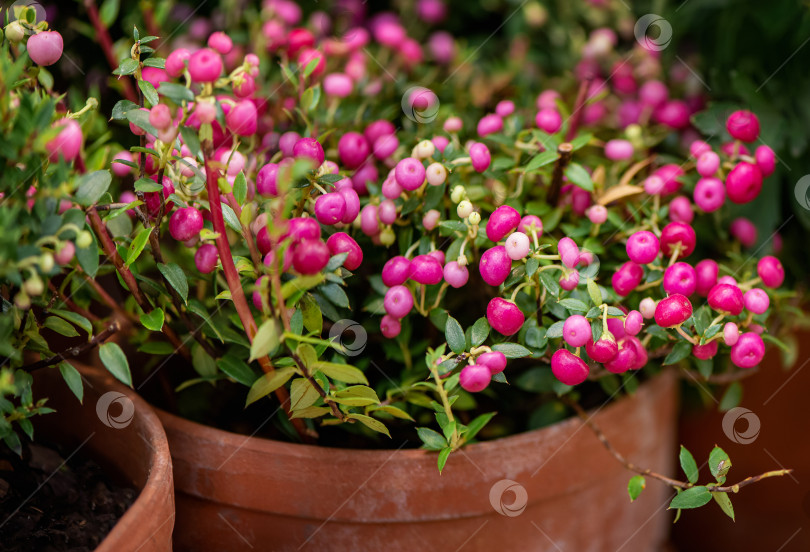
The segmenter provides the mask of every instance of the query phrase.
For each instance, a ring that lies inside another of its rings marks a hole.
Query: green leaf
[[[355,367],[347,365],[321,361],[313,363],[312,370],[319,370],[325,374],[329,378],[346,383],[360,383],[368,385],[368,380],[361,370]]]
[[[323,315],[317,303],[310,294],[305,294],[301,299],[299,304],[302,314],[304,327],[309,331],[317,335],[321,335],[323,327]]]
[[[217,372],[216,363],[213,357],[211,357],[199,343],[195,342],[192,347],[192,365],[196,372],[203,378],[211,378],[215,377]]]
[[[121,76],[133,74],[137,69],[139,65],[137,61],[131,58],[127,58],[120,63],[119,67],[114,70],[113,74]]]
[[[534,275],[539,267],[539,260],[533,257],[532,257],[527,260],[526,265],[526,276],[530,278]]]
[[[540,272],[539,277],[544,287],[551,296],[557,297],[560,292],[560,287],[558,282],[547,272]]]
[[[290,410],[294,411],[308,408],[314,405],[320,397],[320,395],[315,387],[304,377],[293,379],[290,389]]]
[[[685,509],[698,508],[708,503],[712,499],[711,494],[705,486],[698,486],[696,487],[692,487],[681,492],[670,502],[668,509]]]
[[[354,385],[336,392],[330,397],[336,402],[348,406],[366,406],[379,405],[380,401],[375,391],[369,387],[364,385]]]
[[[446,439],[439,433],[427,427],[419,427],[417,430],[417,434],[426,449],[438,451],[446,447],[447,443]]]
[[[231,354],[227,354],[217,361],[217,365],[221,371],[238,382],[249,387],[256,380],[256,376],[252,369],[242,360]]]
[[[243,205],[245,201],[247,194],[247,182],[244,173],[240,171],[237,175],[234,181],[233,189],[233,193],[236,200],[239,205]]]
[[[201,151],[201,147],[199,137],[196,130],[190,127],[185,126],[181,126],[180,131],[183,141],[188,147],[195,159],[199,158]]]
[[[248,393],[245,406],[247,406],[273,392],[285,384],[295,373],[295,368],[291,367],[278,368],[274,372],[264,374],[257,379],[252,385]]]
[[[146,67],[152,67],[161,69],[165,69],[165,59],[158,57],[151,57],[143,61],[143,65]]]
[[[187,304],[188,290],[189,292],[188,283],[184,272],[176,263],[167,263],[169,264],[158,263],[157,265],[158,269],[170,285],[178,292],[184,303]]]
[[[466,347],[466,341],[464,331],[459,323],[452,317],[448,316],[445,326],[445,337],[450,348],[454,353],[459,354],[465,351]]]
[[[565,298],[558,302],[567,309],[574,312],[587,313],[588,309],[587,305],[583,302],[577,299],[569,298]]]
[[[135,192],[146,192],[144,193],[162,191],[162,185],[154,181],[149,178],[141,178],[135,182],[134,186]]]
[[[118,344],[113,342],[103,343],[99,348],[99,355],[102,362],[109,372],[121,382],[131,387],[132,383],[130,368],[126,356]]]
[[[551,325],[547,330],[546,337],[551,339],[552,338],[562,338],[563,334],[564,321],[560,320]]]
[[[730,384],[722,396],[718,409],[720,412],[725,412],[739,406],[742,398],[743,388],[740,382],[736,381]]]
[[[712,374],[713,370],[713,359],[696,359],[695,361],[699,371],[702,377],[706,380]]]
[[[114,106],[112,111],[111,118],[115,120],[121,120],[126,119],[126,113],[133,109],[139,109],[139,106],[133,102],[129,100],[122,99],[117,102]]]
[[[339,307],[345,308],[349,308],[350,305],[348,297],[343,289],[339,285],[332,283],[321,285],[319,290],[330,302]]]
[[[711,475],[720,480],[722,477],[723,479],[730,469],[731,463],[729,456],[722,448],[715,446],[711,452],[709,458],[709,464]]]
[[[492,412],[479,415],[469,423],[463,433],[464,442],[469,442],[475,438],[480,431],[494,416],[497,412]]]
[[[372,430],[383,434],[389,437],[391,437],[389,432],[385,425],[380,421],[368,416],[360,414],[356,414],[352,413],[347,416],[349,419],[356,420],[360,422],[367,427]]]
[[[668,354],[663,363],[663,365],[670,365],[675,364],[686,358],[691,354],[692,348],[692,344],[686,341],[680,341],[673,347],[672,351]]]
[[[184,86],[175,83],[167,82],[161,82],[157,91],[160,95],[172,100],[174,102],[179,105],[184,101],[193,101],[195,97],[193,92]]]
[[[327,407],[311,406],[310,407],[298,410],[293,411],[290,416],[292,419],[297,418],[316,418],[330,413],[331,409]]]
[[[92,325],[90,321],[83,316],[71,311],[56,309],[51,309],[49,313],[60,317],[70,322],[84,330],[88,335],[88,336],[92,334]]]
[[[152,228],[142,228],[138,233],[129,246],[125,265],[127,268],[136,261],[144,249],[149,240],[151,234]]]
[[[266,356],[278,347],[280,341],[276,320],[271,318],[263,322],[258,329],[251,345],[249,362],[262,357]]]
[[[479,346],[485,342],[490,332],[490,327],[486,317],[481,317],[473,324],[471,332],[471,343],[473,347]]]
[[[394,417],[411,421],[414,421],[410,414],[409,414],[400,408],[390,405],[381,406],[372,408],[371,411],[376,412],[384,412]]]
[[[714,499],[718,504],[723,512],[728,516],[734,521],[736,521],[733,507],[728,493],[718,492],[712,492],[711,494]]]
[[[153,106],[157,105],[159,102],[159,98],[157,93],[153,85],[149,82],[145,80],[138,80],[138,85],[143,94],[144,98]]]
[[[233,209],[227,204],[223,203],[222,205],[223,217],[227,225],[231,228],[236,232],[240,234],[242,233],[241,223],[235,213]]]
[[[523,358],[531,355],[531,351],[522,345],[515,343],[499,343],[492,346],[492,350],[501,352],[505,355],[507,359]]]
[[[591,134],[586,133],[578,136],[569,143],[572,145],[574,151],[578,150],[588,144],[592,138]]]
[[[143,326],[152,331],[160,331],[164,325],[165,317],[164,311],[160,308],[156,308],[148,313],[140,314],[140,320]]]
[[[439,452],[437,462],[438,468],[441,475],[444,467],[449,456],[453,449],[449,447],[445,447]]]
[[[63,319],[55,316],[50,316],[44,322],[43,326],[61,335],[68,337],[76,337],[80,334],[76,331],[75,327]]]
[[[697,464],[692,454],[682,445],[681,445],[679,458],[681,467],[686,475],[689,482],[693,484],[697,482],[699,475]]]
[[[136,126],[157,137],[158,133],[154,126],[149,122],[149,112],[138,109],[127,111],[126,116],[127,120]]]
[[[109,188],[112,178],[111,174],[109,170],[101,170],[83,175],[78,179],[76,191],[72,199],[77,203],[84,206],[89,206],[95,204]]]
[[[630,497],[631,502],[638,498],[638,497],[645,488],[646,486],[646,481],[644,477],[640,475],[636,475],[629,480],[628,485],[628,493]]]
[[[167,342],[150,342],[145,343],[138,348],[138,351],[149,354],[165,356],[173,354],[175,350],[174,346]]]
[[[590,175],[588,173],[582,166],[577,163],[571,163],[565,170],[564,172],[569,181],[586,191],[593,192],[593,182]]]
[[[59,365],[59,369],[62,376],[68,387],[74,394],[81,404],[83,401],[83,386],[82,377],[74,366],[66,362],[61,362]]]
[[[598,286],[593,279],[589,278],[587,280],[587,287],[589,295],[591,299],[595,306],[599,306],[603,303],[601,291],[600,291]]]
[[[302,276],[286,282],[282,286],[282,296],[285,300],[300,291],[305,291],[315,287],[321,283],[325,277],[321,272],[313,275]]]
[[[322,58],[320,56],[316,56],[311,60],[306,65],[303,70],[303,76],[305,79],[309,77],[318,65]]]
[[[544,166],[554,162],[560,157],[556,150],[548,150],[550,151],[545,151],[533,157],[523,170],[526,173],[536,170]]]
[[[104,26],[108,28],[111,27],[118,15],[120,0],[104,0],[104,1],[99,8],[99,17]]]

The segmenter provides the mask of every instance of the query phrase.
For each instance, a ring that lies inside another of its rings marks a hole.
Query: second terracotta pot
[[[176,549],[183,550],[444,550],[485,551],[498,550],[625,551],[654,550],[666,539],[671,519],[665,507],[671,494],[666,486],[651,480],[636,503],[631,504],[626,490],[629,474],[578,419],[570,419],[546,428],[490,442],[471,445],[452,455],[442,475],[436,468],[436,454],[420,450],[346,450],[285,443],[228,433],[159,412],[168,436],[174,464],[177,495]],[[594,418],[618,450],[634,462],[670,474],[676,457],[674,437],[677,402],[676,382],[669,373],[641,386],[638,392],[594,412]]]

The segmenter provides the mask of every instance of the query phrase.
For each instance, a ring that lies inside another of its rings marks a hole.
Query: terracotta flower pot
[[[664,507],[670,495],[668,487],[651,480],[639,499],[631,505],[626,489],[630,475],[603,447],[588,428],[574,418],[543,429],[467,447],[451,456],[442,476],[437,471],[436,454],[420,450],[346,450],[285,443],[234,434],[203,426],[160,411],[173,456],[177,494],[176,547],[180,550],[368,550],[557,550],[582,552],[604,550],[655,550],[666,538],[672,519]],[[611,441],[632,461],[670,474],[676,455],[674,444],[677,390],[673,375],[667,373],[642,386],[634,397],[622,399],[595,412],[595,418]]]
[[[138,497],[99,546],[95,552],[117,552],[123,550],[146,552],[171,551],[174,522],[174,492],[171,459],[165,434],[160,421],[151,406],[129,388],[121,384],[105,371],[76,364],[85,381],[83,403],[79,403],[69,390],[55,367],[38,370],[34,374],[34,398],[49,397],[48,406],[55,409],[56,413],[33,418],[36,438],[58,443],[89,455],[113,478],[140,489]]]

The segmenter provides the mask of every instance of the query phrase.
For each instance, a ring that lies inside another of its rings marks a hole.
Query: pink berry
[[[464,286],[467,282],[469,278],[469,271],[466,266],[462,266],[457,263],[457,261],[451,261],[444,266],[443,275],[446,282],[453,288],[459,288]]]
[[[287,36],[287,50],[289,57],[294,58],[302,49],[316,45],[315,44],[315,38],[309,30],[304,28],[293,28]]]
[[[169,227],[170,233],[174,239],[183,242],[187,241],[197,236],[203,228],[204,221],[202,215],[199,210],[194,207],[178,208],[171,216],[169,223]]]
[[[378,209],[376,205],[368,204],[363,207],[360,213],[360,219],[361,231],[368,236],[374,236],[380,233],[378,217]]]
[[[518,332],[526,319],[520,309],[515,304],[500,297],[495,297],[488,303],[487,310],[487,319],[491,327],[505,336],[510,336]]]
[[[293,156],[297,158],[305,158],[310,159],[314,162],[316,167],[320,167],[323,163],[325,158],[323,147],[315,138],[306,137],[298,140],[293,147]]]
[[[43,66],[50,66],[57,62],[61,57],[63,50],[63,39],[60,33],[56,31],[41,31],[29,37],[26,46],[27,51],[31,60],[38,65]]]
[[[486,352],[480,355],[476,359],[476,364],[487,367],[492,375],[503,372],[507,364],[507,359],[503,352],[497,351],[493,351],[489,352]]]
[[[638,335],[642,329],[643,323],[643,316],[639,311],[633,310],[626,315],[624,323],[624,328],[627,335],[634,336]]]
[[[717,341],[712,341],[703,345],[694,345],[692,349],[692,353],[696,358],[704,360],[712,358],[717,354],[719,342]]]
[[[627,336],[620,341],[620,346],[624,348],[631,348],[635,353],[633,362],[628,366],[632,370],[637,370],[643,368],[647,363],[649,356],[641,341],[636,336]]]
[[[242,100],[229,110],[225,118],[227,127],[231,132],[240,136],[252,136],[257,132],[258,114],[255,104],[249,100]]]
[[[474,170],[479,173],[484,172],[489,166],[491,162],[491,155],[489,150],[485,144],[479,142],[472,145],[469,149],[471,163]]]
[[[111,164],[112,168],[114,174],[119,177],[123,177],[129,174],[132,168],[122,163],[117,162],[117,160],[133,162],[133,158],[130,152],[126,150],[122,150],[114,156]]]
[[[735,345],[732,346],[730,355],[732,363],[741,368],[752,368],[759,364],[764,356],[765,352],[765,346],[761,337],[757,334],[753,332],[748,332],[741,334]]]
[[[223,66],[222,59],[218,53],[208,48],[203,48],[193,53],[188,60],[188,70],[192,81],[199,83],[211,83],[216,81],[222,72]]]
[[[311,218],[298,217],[289,220],[287,232],[282,237],[282,239],[289,236],[296,242],[306,239],[313,240],[319,240],[321,235],[321,229],[318,223],[315,219]]]
[[[78,122],[73,119],[61,119],[53,124],[54,128],[61,128],[58,134],[46,144],[46,148],[49,153],[49,160],[56,163],[60,157],[69,162],[74,160],[80,153],[83,137],[82,131]]]
[[[650,195],[659,195],[663,194],[665,188],[665,184],[664,180],[660,177],[656,175],[652,175],[645,179],[643,184],[645,192]]]
[[[518,230],[528,235],[531,235],[533,229],[539,236],[543,231],[543,225],[542,220],[538,217],[534,215],[525,215],[520,221],[518,226]]]
[[[503,128],[503,120],[498,114],[488,114],[480,119],[477,126],[477,132],[480,137],[484,137],[488,135],[500,132]]]
[[[654,316],[656,324],[664,328],[669,328],[678,326],[685,322],[692,314],[693,310],[691,303],[684,295],[678,294],[673,294],[659,301]]]
[[[505,246],[508,256],[513,260],[520,260],[524,258],[528,255],[530,248],[530,241],[527,235],[521,232],[513,232],[506,240]]]
[[[316,200],[314,208],[314,212],[319,222],[325,225],[334,225],[341,221],[345,213],[346,205],[342,196],[338,193],[334,192],[330,192],[319,196]]]
[[[396,205],[390,198],[382,201],[378,207],[378,217],[381,223],[388,225],[393,224],[396,220],[397,216]]]
[[[637,264],[629,261],[620,266],[612,277],[612,285],[615,292],[620,296],[626,296],[638,286],[643,278],[644,274],[643,269]]]
[[[757,266],[757,272],[763,283],[766,287],[773,288],[777,288],[783,284],[785,275],[784,269],[780,261],[776,258],[772,256],[766,256],[759,260]]]
[[[695,267],[696,283],[696,289],[697,293],[703,296],[707,296],[709,292],[717,283],[719,268],[717,263],[713,260],[709,259],[701,260]]]
[[[663,195],[667,195],[675,193],[683,186],[678,179],[685,175],[683,170],[679,165],[673,164],[667,164],[657,169],[654,174],[662,179],[663,183],[663,187],[660,193]]]
[[[580,315],[572,315],[565,320],[563,328],[563,339],[572,347],[582,347],[591,339],[592,333],[590,324],[584,316]]]
[[[583,360],[565,349],[558,349],[552,356],[551,362],[552,372],[555,377],[564,384],[572,386],[577,385],[585,381],[589,374],[589,367]]]
[[[595,204],[597,205],[593,205],[586,210],[586,215],[592,224],[602,224],[607,221],[608,215],[607,208],[599,204]]]
[[[54,259],[57,265],[65,265],[69,264],[74,257],[75,253],[75,247],[74,243],[70,241],[65,241],[60,249],[54,253]]]
[[[293,255],[293,267],[296,272],[305,275],[318,273],[325,267],[330,258],[330,252],[328,247],[324,242],[319,239],[303,239],[294,246]]]
[[[653,114],[654,121],[667,126],[673,129],[683,129],[689,126],[689,108],[685,102],[675,100],[667,102],[655,110]]]
[[[733,138],[745,142],[754,142],[759,135],[760,127],[757,116],[752,112],[745,110],[741,110],[733,113],[729,116],[726,122],[726,129]]]
[[[218,252],[216,246],[212,244],[204,244],[199,247],[195,253],[194,260],[196,268],[203,274],[209,274],[216,268],[218,260]]]
[[[381,275],[384,285],[390,287],[403,284],[409,277],[411,269],[411,263],[405,256],[397,256],[390,259],[384,264]]]
[[[349,75],[342,73],[331,73],[324,78],[323,83],[324,92],[328,97],[339,98],[345,98],[351,94],[354,86],[354,83]]]
[[[387,314],[382,317],[380,326],[382,335],[388,338],[393,338],[399,335],[401,331],[401,325],[400,320]]]
[[[373,144],[372,151],[375,157],[380,160],[385,160],[395,153],[395,152],[399,146],[399,140],[397,136],[393,134],[380,136]]]
[[[367,125],[364,131],[364,134],[369,143],[373,143],[380,137],[386,135],[391,135],[395,133],[396,129],[393,124],[385,120],[377,120]]]
[[[147,207],[147,210],[150,216],[155,217],[159,214],[160,208],[166,198],[176,191],[172,182],[168,177],[164,176],[162,182],[163,192],[148,192],[144,194],[144,201]],[[166,202],[165,209],[166,212],[170,211],[174,205],[172,201]],[[157,181],[157,176],[151,176],[152,180]]]
[[[413,297],[409,289],[402,285],[397,285],[390,288],[386,293],[384,300],[384,307],[387,313],[394,318],[401,319],[405,317],[411,310],[413,306]]]
[[[719,283],[712,288],[708,295],[708,304],[715,310],[728,313],[735,316],[740,314],[744,307],[743,292],[735,285]]]
[[[170,77],[176,78],[180,76],[184,73],[186,65],[186,61],[190,59],[191,53],[185,48],[179,48],[172,51],[167,57],[165,63],[165,70]]]
[[[595,342],[591,339],[585,344],[586,352],[590,358],[597,362],[603,363],[608,362],[614,359],[618,352],[618,347],[615,340],[607,338],[603,336],[599,340]]]
[[[770,304],[770,300],[768,294],[763,290],[758,288],[754,288],[747,291],[744,295],[744,300],[745,308],[755,314],[762,314],[766,312]]]
[[[279,138],[278,146],[284,157],[293,157],[293,150],[295,145],[301,138],[297,132],[289,131],[282,134]]]
[[[732,141],[722,144],[720,149],[722,154],[728,157],[735,159],[741,155],[750,155],[749,151],[745,145],[739,143],[739,142]]]
[[[444,122],[443,127],[443,131],[450,133],[456,133],[460,131],[463,127],[463,121],[458,117],[450,117]]]
[[[434,251],[430,251],[427,255],[434,258],[435,259],[439,262],[441,266],[444,266],[446,260],[444,251],[440,250],[432,250]]]
[[[311,77],[318,77],[325,71],[326,65],[326,58],[323,53],[313,48],[307,48],[298,53],[297,60],[298,65],[302,70],[308,66],[311,62],[315,61],[315,66],[311,73]]]
[[[557,104],[557,100],[560,99],[560,93],[553,89],[545,90],[539,94],[536,100],[536,106],[538,110],[545,109],[556,109]]]
[[[705,212],[713,212],[720,208],[724,204],[726,194],[725,187],[719,179],[712,177],[706,177],[699,180],[696,185],[693,194],[693,198],[696,205]]]
[[[775,169],[775,160],[776,162],[775,154],[769,146],[765,145],[759,145],[755,151],[755,157],[756,163],[764,177],[771,175]]]
[[[427,285],[434,285],[440,283],[443,277],[443,271],[441,263],[434,257],[430,255],[421,255],[414,257],[410,264],[410,279],[420,284]]]
[[[404,191],[395,178],[389,176],[383,183],[381,189],[383,196],[389,199],[397,199]]]
[[[340,139],[338,143],[338,155],[343,165],[348,169],[352,170],[357,168],[370,156],[370,147],[368,142],[362,134],[355,132],[346,132]]]
[[[724,326],[723,331],[723,335],[724,343],[729,346],[732,346],[736,344],[739,338],[740,333],[737,324],[731,322],[727,322]]]
[[[637,264],[647,264],[653,262],[657,257],[660,249],[659,240],[651,231],[639,231],[629,237],[626,246],[627,254],[631,261]]]
[[[500,286],[507,278],[511,270],[511,261],[504,246],[496,246],[484,252],[481,256],[479,263],[479,272],[486,283],[493,286]]]
[[[400,186],[406,190],[413,191],[421,187],[425,181],[426,171],[421,161],[411,157],[407,157],[398,162],[395,169],[395,177]]]
[[[676,247],[680,247],[677,257],[682,258],[689,256],[694,251],[696,243],[696,235],[694,229],[688,224],[681,222],[671,222],[662,229],[660,240],[661,250],[666,258],[669,258],[673,253]]]
[[[348,253],[343,265],[347,270],[354,271],[362,264],[363,258],[363,251],[354,239],[345,232],[337,232],[328,238],[326,243],[330,253],[333,256],[342,253]]]
[[[579,282],[579,273],[575,270],[571,270],[562,274],[559,279],[559,284],[561,288],[567,291],[572,291],[578,286]]]
[[[173,124],[171,111],[167,105],[163,104],[157,104],[150,109],[149,116],[149,122],[158,130],[166,130]]]
[[[751,247],[757,242],[757,228],[750,220],[743,217],[739,217],[733,220],[729,228],[730,234],[741,243],[744,247]]]
[[[438,210],[432,209],[423,215],[422,221],[422,225],[427,231],[431,231],[436,228],[440,220],[441,214]]]
[[[515,105],[513,101],[509,100],[501,100],[496,106],[495,110],[496,114],[503,118],[510,116],[515,110]]]
[[[694,140],[689,147],[690,155],[698,160],[703,154],[712,151],[711,146],[706,142],[702,140]]]
[[[261,195],[267,197],[275,197],[278,195],[277,178],[279,167],[276,163],[268,163],[259,170],[256,176],[256,191]]]
[[[669,218],[673,221],[689,224],[694,220],[694,212],[691,203],[687,197],[683,196],[677,196],[670,201],[669,208]]]
[[[517,210],[507,205],[502,205],[493,212],[486,224],[487,237],[494,242],[498,242],[515,230],[520,223],[521,219]]]
[[[663,286],[664,290],[667,294],[678,293],[687,296],[691,295],[695,292],[697,285],[697,275],[695,269],[687,263],[683,262],[677,262],[665,269],[663,280]]]
[[[544,108],[537,112],[535,119],[535,123],[538,128],[549,134],[553,134],[559,131],[562,125],[562,118],[559,112],[554,108]]]
[[[696,163],[697,172],[703,177],[713,177],[719,168],[720,164],[720,158],[714,151],[707,151],[699,156]]]
[[[762,186],[762,173],[758,166],[744,161],[737,164],[728,174],[726,178],[726,191],[729,199],[733,202],[739,204],[744,204],[753,201],[760,193]]]
[[[482,365],[474,364],[465,366],[461,371],[459,375],[459,383],[463,389],[469,392],[479,392],[485,389],[489,384],[491,380],[491,373],[488,367]]]
[[[631,142],[621,139],[614,139],[607,142],[604,147],[605,155],[609,160],[618,161],[631,159],[634,153],[634,148]]]
[[[639,90],[639,98],[642,103],[650,106],[657,107],[665,103],[670,95],[665,84],[656,80],[652,80],[644,83]]]
[[[726,284],[736,286],[739,284],[737,282],[732,276],[728,275],[724,275],[718,279],[717,284]]]
[[[613,358],[602,363],[609,372],[616,374],[621,374],[628,371],[637,364],[638,360],[635,348],[630,342],[622,341],[617,347],[617,351]]]
[[[562,237],[557,245],[558,251],[561,258],[561,262],[568,268],[574,268],[577,264],[579,260],[579,249],[574,240],[568,237]]]
[[[339,188],[336,193],[340,195],[344,201],[346,208],[341,222],[345,224],[351,224],[356,219],[360,212],[360,201],[359,196],[353,188],[349,179],[343,179],[348,181],[349,183],[348,187]]]

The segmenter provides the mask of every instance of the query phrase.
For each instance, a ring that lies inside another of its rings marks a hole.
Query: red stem
[[[114,52],[113,43],[108,30],[101,21],[94,0],[84,0],[84,6],[88,13],[88,16],[96,32],[98,41],[99,41],[108,63],[113,70],[117,69],[119,64]],[[137,95],[130,80],[125,78],[121,80],[125,97],[134,103],[138,102]]]
[[[592,80],[591,78],[586,78],[581,82],[577,97],[575,102],[575,106],[571,116],[571,123],[568,131],[566,135],[566,141],[570,141],[575,137],[582,115],[585,106],[586,96]]]

